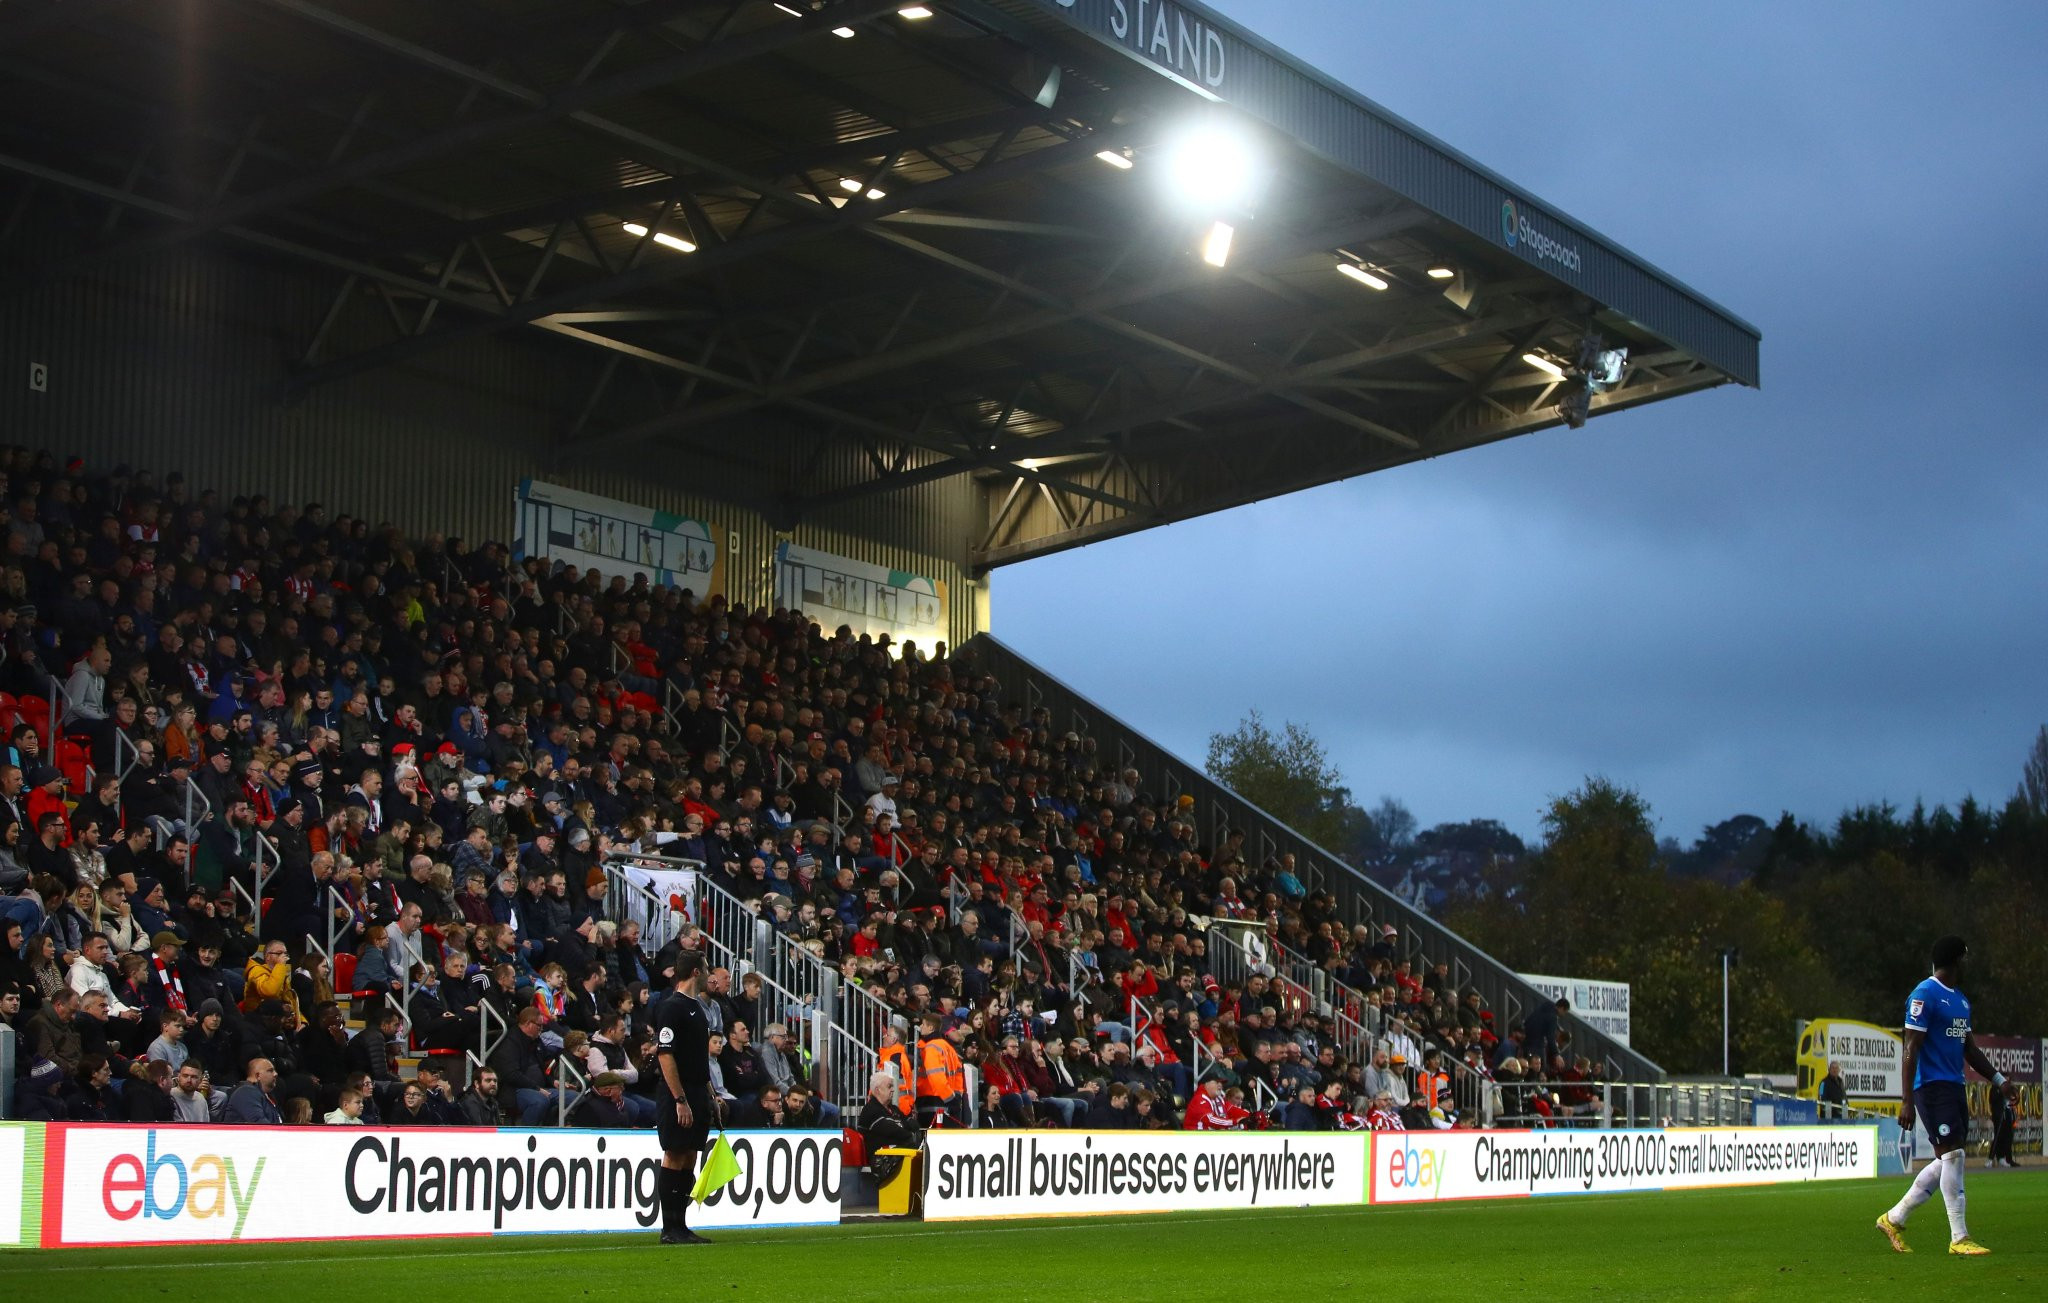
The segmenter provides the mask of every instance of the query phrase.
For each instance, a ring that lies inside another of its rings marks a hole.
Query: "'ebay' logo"
[[[173,1153],[158,1154],[158,1132],[149,1131],[143,1155],[119,1154],[109,1160],[102,1179],[102,1207],[114,1221],[174,1221],[183,1216],[200,1221],[234,1217],[230,1238],[240,1238],[267,1160],[259,1157],[244,1186],[233,1158],[215,1154],[200,1154],[188,1161]]]
[[[1388,1177],[1390,1186],[1395,1190],[1408,1189],[1428,1190],[1433,1198],[1440,1192],[1446,1169],[1446,1151],[1441,1149],[1431,1150],[1418,1150],[1411,1143],[1391,1151],[1388,1158]]]

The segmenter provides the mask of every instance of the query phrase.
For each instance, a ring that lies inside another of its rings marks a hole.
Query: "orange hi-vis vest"
[[[897,1105],[900,1112],[908,1117],[914,1110],[914,1079],[908,1046],[899,1044],[880,1047],[878,1061],[882,1068],[894,1066],[899,1084]]]
[[[921,1041],[918,1048],[920,1069],[917,1080],[917,1094],[944,1100],[962,1096],[966,1091],[965,1073],[956,1049],[942,1036]]]

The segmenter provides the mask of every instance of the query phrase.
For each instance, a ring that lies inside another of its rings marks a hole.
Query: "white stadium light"
[[[1336,268],[1341,274],[1376,291],[1385,291],[1388,287],[1388,282],[1365,266],[1348,260],[1337,263]]]
[[[654,243],[685,253],[695,252],[697,247],[694,243],[665,232],[654,234]],[[638,223],[627,222],[622,224],[622,229],[629,235],[645,238],[650,228]]]
[[[1128,170],[1134,167],[1134,161],[1124,153],[1114,149],[1105,149],[1099,152],[1094,156],[1105,163],[1121,170]]]
[[[1207,264],[1221,268],[1227,264],[1234,235],[1234,228],[1225,222],[1219,221],[1214,223],[1204,243],[1202,257]]]
[[[933,10],[923,5],[914,5],[903,8],[898,11],[898,16],[908,20],[923,20],[932,16]]]
[[[1247,132],[1214,118],[1190,128],[1169,142],[1162,155],[1164,183],[1176,201],[1206,213],[1248,214],[1263,180],[1258,151]]]
[[[1529,352],[1522,355],[1521,360],[1533,367],[1548,374],[1557,379],[1564,379],[1566,374],[1563,368],[1551,360],[1533,352]]]
[[[842,26],[831,29],[832,34],[843,39],[852,39],[856,34],[855,30],[851,27]]]
[[[1456,273],[1451,267],[1440,265],[1432,265],[1427,270],[1427,274],[1431,279],[1442,280],[1453,279]]]

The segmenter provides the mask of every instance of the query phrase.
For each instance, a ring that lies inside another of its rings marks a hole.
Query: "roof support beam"
[[[806,241],[855,230],[889,212],[948,200],[981,188],[1059,164],[1092,151],[1086,138],[1045,148],[894,194],[883,200],[828,210],[798,199],[814,220],[780,226],[687,255],[664,257],[584,285],[529,300],[497,316],[450,327],[419,338],[372,348],[298,376],[292,386],[298,391],[397,362],[459,339],[476,337],[596,303],[619,300],[662,284],[698,276]]]
[[[1310,363],[1263,378],[1251,387],[1208,388],[1176,394],[1156,403],[1086,421],[1076,427],[1034,439],[1016,449],[1014,455],[1033,458],[1056,456],[1086,447],[1118,433],[1258,396],[1305,378],[1326,377],[1346,369],[1388,361],[1464,340],[1519,329],[1554,314],[1554,308],[1518,308],[1505,314],[1426,331],[1378,345]],[[874,481],[818,495],[805,505],[815,508],[894,491],[976,469],[978,462],[964,458],[911,470],[892,479]],[[1421,447],[1415,439],[1404,435],[1402,446],[1412,451]]]
[[[821,390],[870,379],[956,353],[1070,322],[1082,314],[1096,316],[1211,282],[1213,270],[1177,264],[1165,272],[1139,282],[1105,288],[1056,307],[1003,316],[976,327],[950,331],[895,349],[795,376],[757,399],[737,395],[596,436],[587,442],[591,447],[634,442],[658,435],[674,433]],[[1418,210],[1406,208],[1297,235],[1283,236],[1249,255],[1272,264],[1314,250],[1383,237],[1423,220]]]
[[[512,113],[465,123],[358,157],[334,167],[310,173],[267,190],[218,203],[172,227],[49,267],[45,280],[94,263],[169,248],[294,203],[565,118],[590,119],[590,107],[639,94],[781,48],[843,24],[860,22],[899,7],[890,0],[841,0],[803,18],[715,41],[671,58],[656,60],[605,78],[547,93],[515,85],[301,0],[261,0],[266,3],[457,76],[525,106]]]

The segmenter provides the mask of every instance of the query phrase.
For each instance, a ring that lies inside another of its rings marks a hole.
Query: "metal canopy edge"
[[[1203,5],[1183,0],[954,0],[963,9],[1054,18],[1099,44],[1192,90],[1257,118],[1332,163],[1368,178],[1516,257],[1751,387],[1760,385],[1758,328],[1629,251],[1345,85]]]

